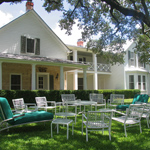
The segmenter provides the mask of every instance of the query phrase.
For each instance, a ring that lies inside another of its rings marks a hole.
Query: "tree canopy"
[[[149,57],[145,57],[150,52],[149,48],[150,36],[150,0],[69,0],[65,1],[61,0],[43,0],[43,6],[47,12],[56,11],[54,10],[62,11],[63,13],[62,19],[59,21],[61,30],[66,30],[66,34],[70,35],[73,25],[77,24],[78,28],[82,30],[82,39],[89,41],[87,45],[87,49],[92,49],[95,53],[99,53],[103,55],[109,60],[112,64],[118,62],[123,63],[122,59],[124,52],[123,45],[127,40],[131,40],[136,41],[137,45],[137,51],[140,50],[142,60],[149,63]],[[20,2],[24,0],[0,0],[0,5],[4,2]],[[93,40],[93,36],[100,37],[96,40]],[[104,49],[106,53],[104,53]]]

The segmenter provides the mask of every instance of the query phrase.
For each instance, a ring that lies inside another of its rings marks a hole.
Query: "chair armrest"
[[[54,101],[47,101],[47,103],[52,103],[50,104],[56,105],[56,102]]]
[[[36,106],[36,104],[34,103],[25,103],[25,105],[32,105]]]
[[[87,121],[87,116],[86,118],[85,114],[82,114],[82,118],[84,119],[84,117]]]
[[[14,119],[25,115],[26,114],[19,114],[21,115],[17,115],[12,118],[6,119],[1,122],[6,122]]]
[[[125,116],[127,115],[124,113],[122,113],[119,111],[114,110],[114,112]],[[126,110],[126,112],[127,112],[127,111]]]

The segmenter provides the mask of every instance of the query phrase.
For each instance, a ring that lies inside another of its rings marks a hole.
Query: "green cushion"
[[[130,105],[117,105],[116,108],[117,110],[126,111],[126,108],[129,108]]]
[[[137,93],[134,97],[133,102],[132,100],[132,104],[139,103],[137,102],[147,103],[149,98],[150,97],[146,94],[143,94],[139,95]]]
[[[9,104],[6,98],[2,97],[0,97],[0,106],[2,110],[2,112],[0,109],[0,117],[4,120],[5,119],[9,119],[13,117],[13,113],[12,112]],[[12,123],[14,121],[12,120],[10,121],[8,121]],[[2,113],[3,113],[3,114],[2,115]]]
[[[146,94],[140,94],[142,95],[136,94],[134,97],[133,102],[132,100],[132,104],[139,103],[147,103],[149,98],[150,97]],[[116,108],[116,110],[126,111],[126,108],[129,108],[130,105],[117,105]]]
[[[24,115],[20,117],[16,118],[15,118],[13,123],[11,123],[9,124],[15,125],[20,124],[33,122],[37,121],[38,123],[38,121],[51,120],[53,119],[53,114],[49,112],[43,111],[35,111],[37,112],[25,113],[24,114]],[[16,116],[18,115],[13,115]]]

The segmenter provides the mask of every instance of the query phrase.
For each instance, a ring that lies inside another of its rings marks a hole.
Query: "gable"
[[[40,56],[44,57],[57,58],[65,59],[67,58],[67,54],[69,51],[69,49],[67,47],[57,36],[45,23],[37,14],[34,10],[30,10],[32,11],[29,11],[22,16],[8,24],[2,28],[0,30],[0,39],[0,46],[1,44],[0,52],[5,53],[21,54],[21,37],[23,36],[27,38],[35,39],[39,39],[40,41]]]

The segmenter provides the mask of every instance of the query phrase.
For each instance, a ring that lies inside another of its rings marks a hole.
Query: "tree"
[[[69,36],[71,33],[72,27],[75,23],[82,31],[82,40],[88,40],[87,48],[92,49],[95,53],[99,53],[103,54],[107,58],[109,58],[110,62],[113,63],[119,62],[123,63],[123,61],[120,61],[123,57],[124,52],[123,45],[127,39],[131,40],[131,39],[137,42],[137,48],[141,41],[136,39],[141,36],[147,39],[150,39],[150,16],[149,12],[150,8],[150,0],[95,0],[89,1],[91,0],[69,0],[64,2],[63,0],[44,0],[44,6],[47,12],[58,10],[63,12],[63,18],[59,21],[61,29],[66,30],[66,32]],[[20,2],[21,0],[18,1],[14,0],[3,0],[5,1],[0,1],[0,5],[3,2]],[[99,36],[99,40],[94,40],[91,38],[95,35]],[[143,60],[147,62],[150,60],[148,58]],[[145,50],[140,53],[145,54]],[[66,5],[70,7],[65,7]],[[104,49],[105,51],[107,53],[104,53]],[[149,40],[146,41],[149,42]]]

